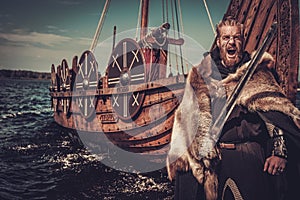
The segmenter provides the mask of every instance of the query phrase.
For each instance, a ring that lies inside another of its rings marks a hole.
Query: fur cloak
[[[197,67],[193,67],[189,73],[186,84],[182,101],[175,113],[175,117],[171,139],[169,152],[167,158],[167,168],[168,176],[171,181],[175,178],[176,171],[186,171],[191,170],[198,182],[204,186],[205,195],[207,200],[212,200],[217,199],[218,181],[216,169],[221,157],[216,146],[219,135],[211,135],[210,128],[214,116],[212,116],[212,109],[214,99],[219,98],[225,95],[229,96],[240,78],[246,70],[249,62],[245,63],[233,74],[222,80],[214,75],[216,71],[215,67],[209,54]],[[272,56],[266,52],[262,58],[256,71],[243,90],[237,102],[237,104],[247,107],[250,112],[258,112],[277,111],[284,114],[289,117],[294,124],[299,134],[300,124],[300,112],[289,99],[285,97],[284,92],[278,84],[270,70],[274,63]]]

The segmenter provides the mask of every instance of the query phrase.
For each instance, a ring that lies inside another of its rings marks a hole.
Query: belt
[[[236,144],[232,143],[226,143],[220,142],[219,144],[218,142],[218,147],[222,149],[235,149],[236,148]]]
[[[259,143],[255,141],[247,140],[249,141],[243,141],[232,143],[228,143],[220,142],[218,143],[218,147],[221,149],[236,149],[236,146],[241,144],[252,143]]]

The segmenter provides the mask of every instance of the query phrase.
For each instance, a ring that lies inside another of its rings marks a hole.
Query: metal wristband
[[[272,155],[273,155],[287,159],[288,155],[288,149],[287,151],[286,141],[284,137],[283,131],[280,129],[276,127],[273,130],[273,146]]]

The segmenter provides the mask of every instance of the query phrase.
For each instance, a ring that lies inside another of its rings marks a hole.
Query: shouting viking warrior
[[[223,199],[238,199],[261,200],[283,198],[286,193],[291,194],[291,186],[283,185],[283,181],[279,182],[275,179],[283,178],[288,168],[292,166],[292,159],[296,148],[300,149],[300,112],[285,95],[277,81],[274,66],[274,60],[270,54],[264,53],[258,64],[255,72],[241,92],[233,109],[221,130],[221,134],[215,135],[210,129],[215,119],[220,116],[220,112],[226,104],[226,99],[230,96],[241,77],[245,72],[253,55],[244,51],[244,42],[243,25],[231,18],[224,20],[217,25],[217,34],[216,47],[211,52],[206,54],[202,62],[191,70],[188,76],[185,90],[182,102],[176,111],[169,153],[167,159],[167,167],[169,180],[175,179],[175,199],[204,199],[208,200]]]

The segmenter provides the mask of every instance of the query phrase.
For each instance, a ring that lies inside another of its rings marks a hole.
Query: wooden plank
[[[246,19],[243,23],[245,28],[244,29],[245,42],[246,46],[250,42],[253,37],[252,33],[253,27],[254,26],[257,19],[257,16],[260,8],[261,2],[261,0],[254,0],[253,2],[252,0],[251,6],[249,10],[248,15],[247,14]]]
[[[251,32],[251,38],[249,37],[246,48],[247,51],[252,52],[253,50],[257,50],[262,43],[268,31],[272,24],[275,20],[272,15],[272,11],[276,13],[276,9],[274,6],[275,0],[271,2],[267,1],[268,0],[263,0],[260,5],[260,9],[259,9],[257,14],[256,19],[253,24]]]
[[[296,98],[297,82],[298,77],[299,57],[299,14],[298,1],[294,0],[278,0],[278,21],[279,25],[278,34],[278,43],[277,50],[276,69],[279,74],[281,82],[281,86],[284,90],[289,98],[295,103]]]

